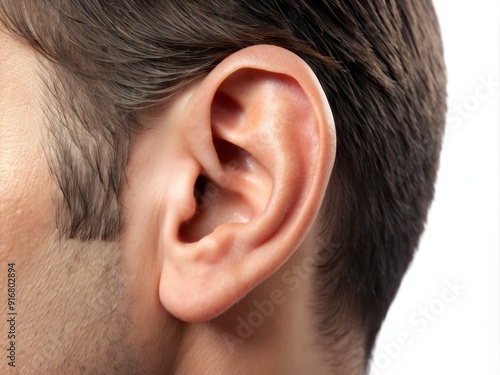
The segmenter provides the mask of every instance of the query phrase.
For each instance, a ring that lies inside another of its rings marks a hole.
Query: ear
[[[145,228],[138,236],[153,236],[156,248],[149,251],[157,256],[159,275],[159,299],[167,311],[184,321],[204,321],[221,314],[274,272],[290,257],[306,235],[319,210],[333,165],[335,153],[335,134],[332,114],[325,95],[315,75],[306,63],[295,54],[276,46],[258,45],[238,51],[223,61],[209,74],[179,96],[167,107],[154,111],[143,117],[151,130],[139,136],[134,144],[132,173],[141,176],[136,188],[148,192],[141,205]]]

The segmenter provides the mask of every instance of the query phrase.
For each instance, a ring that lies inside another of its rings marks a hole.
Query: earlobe
[[[164,162],[177,172],[164,188],[172,193],[159,195],[158,204],[163,207],[158,218],[158,250],[160,264],[159,298],[165,309],[183,321],[201,321],[213,318],[226,310],[277,269],[290,257],[306,235],[316,216],[329,180],[335,153],[333,118],[327,100],[313,72],[299,57],[280,47],[261,45],[244,49],[228,57],[201,81],[174,114],[166,109],[164,121],[170,127],[171,137],[179,141]],[[192,167],[179,169],[174,165],[188,165]],[[157,126],[163,126],[160,113]],[[157,168],[159,174],[168,168]],[[165,181],[160,178],[151,181]]]

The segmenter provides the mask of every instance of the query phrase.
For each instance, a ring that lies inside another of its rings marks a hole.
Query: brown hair
[[[192,81],[206,74],[228,55],[246,46],[264,43],[282,46],[301,56],[316,73],[328,97],[335,117],[338,140],[337,158],[323,210],[324,233],[318,247],[315,308],[319,317],[318,331],[327,339],[340,336],[347,326],[336,322],[352,322],[365,333],[365,356],[369,356],[377,333],[417,246],[433,194],[445,114],[445,73],[438,23],[430,0],[351,0],[279,0],[271,1],[249,0],[138,1],[62,0],[27,1],[11,0],[0,4],[0,17],[10,30],[25,40],[50,61],[43,74],[53,100],[46,102],[49,136],[46,153],[54,177],[60,186],[63,200],[59,215],[59,227],[67,236],[83,240],[115,238],[121,229],[120,193],[133,134],[141,128],[135,117],[140,109],[166,102]]]

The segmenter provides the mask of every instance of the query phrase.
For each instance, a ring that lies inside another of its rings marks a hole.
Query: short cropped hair
[[[10,31],[35,48],[49,62],[39,64],[49,97],[45,104],[48,140],[45,151],[52,175],[60,187],[59,230],[70,238],[114,240],[120,232],[123,215],[119,199],[133,137],[143,127],[136,118],[139,111],[171,100],[183,88],[209,72],[227,56],[245,47],[257,44],[274,44],[288,49],[305,60],[314,71],[327,95],[336,122],[337,148],[336,160],[321,213],[322,225],[316,260],[314,308],[316,313],[318,335],[332,343],[350,327],[356,327],[363,335],[365,361],[369,358],[377,333],[417,247],[433,196],[446,110],[446,78],[439,27],[431,0],[188,0],[105,0],[3,0],[0,6],[0,18]]]

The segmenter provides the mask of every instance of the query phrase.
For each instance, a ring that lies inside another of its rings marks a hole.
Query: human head
[[[317,237],[311,309],[316,317],[314,327],[326,346],[354,331],[362,333],[362,353],[367,360],[377,333],[416,248],[432,198],[445,111],[444,67],[437,23],[430,1],[393,3],[386,1],[319,2],[295,1],[104,2],[72,1],[7,1],[2,4],[2,18],[9,30],[37,52],[37,75],[43,83],[43,94],[38,95],[44,127],[39,130],[50,173],[56,183],[54,227],[59,241],[67,241],[87,253],[99,242],[111,244],[142,241],[129,212],[140,213],[139,206],[147,207],[145,198],[137,204],[129,190],[151,189],[137,176],[160,161],[140,159],[151,144],[147,135],[166,121],[172,108],[201,87],[207,92],[220,87],[207,106],[229,116],[242,107],[244,89],[265,87],[270,78],[243,73],[251,68],[243,64],[238,71],[229,71],[227,60],[237,65],[240,59],[248,59],[245,47],[271,45],[285,49],[307,64],[319,81],[334,118],[336,127],[320,146],[321,168],[298,170],[316,178],[315,185],[304,185],[304,202],[313,199],[306,218],[298,224],[297,240],[306,238],[313,223]],[[236,160],[240,167],[255,153],[271,160],[294,159],[284,146],[271,155],[259,149],[267,139],[243,147],[238,135],[223,127],[216,132],[215,153],[222,163]],[[200,193],[209,181],[241,198],[243,194],[208,162],[193,167],[193,172],[182,183],[173,174],[162,189],[177,189],[179,199],[189,189]],[[276,68],[277,87],[288,87],[292,98],[296,83],[309,82],[299,63],[280,66],[272,62],[259,73]],[[186,243],[197,243],[206,233],[191,219],[193,211],[186,212],[178,228],[179,237]],[[291,248],[248,285],[254,286],[275,271],[295,250]],[[305,128],[289,140],[283,128],[271,131],[269,142],[277,142],[281,137],[292,143],[315,130]],[[101,252],[118,270],[124,246]],[[304,144],[288,143],[305,166],[310,160]],[[251,197],[252,211],[267,204]],[[110,282],[102,273],[95,275],[94,293],[99,280]],[[195,112],[182,120],[207,120]],[[208,213],[218,199],[212,199],[200,214]],[[299,185],[310,181],[296,176],[290,180]],[[83,274],[92,262],[86,261],[78,268]],[[267,55],[291,56],[277,49]],[[262,186],[277,184],[273,178],[268,184],[264,172]],[[168,295],[160,301],[173,309]],[[106,311],[105,292],[99,305]],[[271,191],[267,188],[257,194],[266,197]],[[182,307],[176,306],[178,317],[183,318]],[[228,298],[229,305],[244,295]],[[192,139],[202,136],[191,130]],[[156,264],[146,264],[155,273]],[[335,166],[327,169],[335,156]],[[142,228],[155,228],[150,222]],[[220,201],[227,204],[238,199]],[[236,168],[236,175],[245,168]]]

